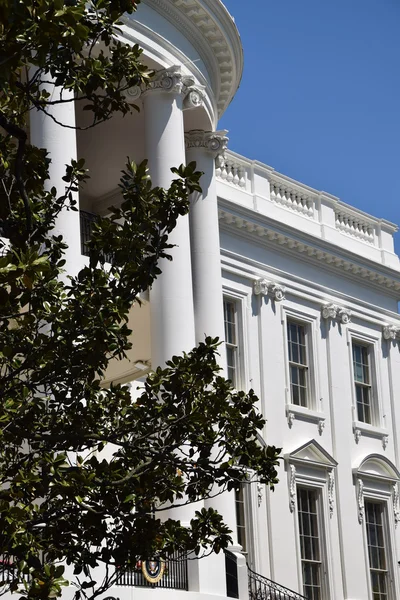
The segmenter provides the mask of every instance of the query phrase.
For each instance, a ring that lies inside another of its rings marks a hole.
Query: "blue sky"
[[[346,202],[374,215],[400,224],[400,35],[400,0],[223,0],[235,20],[242,38],[245,61],[244,75],[239,91],[218,126],[229,130],[230,149],[268,164],[278,170],[313,187],[334,194]],[[396,250],[400,254],[400,234],[396,233]]]

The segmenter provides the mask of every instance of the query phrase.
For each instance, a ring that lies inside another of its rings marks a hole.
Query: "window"
[[[289,360],[291,403],[295,405],[306,407],[309,405],[309,384],[308,363],[307,338],[306,325],[288,319],[287,326],[288,354]]]
[[[239,377],[239,359],[238,332],[237,303],[233,300],[224,298],[224,316],[225,338],[227,365],[227,376],[231,381],[234,387],[238,387]]]
[[[373,421],[372,408],[372,394],[370,356],[370,347],[354,341],[352,345],[353,361],[353,366],[355,389],[357,420],[371,425]]]
[[[310,600],[322,600],[322,571],[321,544],[319,508],[319,491],[314,489],[297,487],[298,505],[298,513],[302,574],[304,595]]]
[[[365,502],[365,517],[367,537],[369,563],[371,582],[372,596],[373,600],[385,600],[389,598],[388,585],[388,573],[387,554],[385,528],[385,505],[381,502],[374,502],[369,500]]]
[[[243,553],[247,553],[247,537],[246,532],[245,495],[244,484],[242,484],[239,489],[235,491],[236,522],[238,543],[242,546]]]

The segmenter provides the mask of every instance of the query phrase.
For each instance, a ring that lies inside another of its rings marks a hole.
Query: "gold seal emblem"
[[[154,584],[160,581],[163,576],[165,568],[165,562],[161,559],[149,559],[151,560],[142,561],[142,571],[143,575],[148,582]]]

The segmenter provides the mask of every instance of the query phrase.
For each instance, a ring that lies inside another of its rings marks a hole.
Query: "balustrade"
[[[242,188],[246,188],[246,170],[245,165],[234,159],[220,155],[216,159],[216,176],[222,180]]]
[[[358,216],[344,210],[335,210],[335,225],[338,230],[346,234],[354,237],[371,244],[374,244],[374,229],[373,224]]]
[[[311,197],[292,188],[286,184],[274,178],[270,178],[270,197],[272,201],[289,209],[309,217],[314,217],[314,201]]]

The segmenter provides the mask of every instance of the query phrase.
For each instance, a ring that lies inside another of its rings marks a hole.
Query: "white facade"
[[[32,113],[31,140],[51,150],[53,185],[60,185],[60,171],[71,158],[85,156],[92,178],[79,199],[81,211],[105,215],[109,206],[120,201],[117,184],[127,155],[138,162],[147,157],[154,185],[169,186],[172,176],[169,168],[194,159],[203,172],[201,196],[193,197],[190,215],[181,219],[171,237],[174,261],[162,264],[163,271],[143,305],[132,307],[130,325],[134,331],[134,346],[128,360],[111,365],[107,381],[130,382],[143,375],[143,367],[162,365],[174,354],[190,349],[206,335],[224,337],[223,297],[231,318],[228,369],[238,387],[256,389],[266,421],[264,440],[283,449],[279,483],[273,493],[263,487],[245,489],[242,498],[226,493],[212,503],[242,540],[246,532],[246,557],[235,544],[239,575],[239,598],[248,599],[246,559],[253,571],[296,591],[310,594],[311,586],[304,587],[306,572],[318,578],[312,598],[324,600],[394,600],[400,596],[400,580],[397,563],[400,558],[399,454],[400,394],[400,319],[396,309],[400,294],[400,264],[393,245],[394,225],[352,208],[326,192],[319,192],[276,172],[272,168],[226,150],[226,132],[217,131],[218,119],[237,91],[242,71],[242,50],[236,26],[220,0],[143,0],[136,14],[124,22],[123,35],[127,43],[139,43],[144,49],[144,61],[158,72],[148,90],[130,90],[142,111],[86,132],[61,129]],[[120,599],[149,597],[211,599],[227,595],[224,556],[189,562],[188,591],[120,586],[109,591]],[[71,247],[67,259],[72,273],[84,265],[77,213],[70,213],[57,225]],[[83,125],[86,114],[76,107],[56,106],[58,121]],[[370,557],[378,558],[373,576],[388,593],[372,594]],[[180,515],[182,522],[190,520],[192,509],[185,508]],[[244,511],[237,524],[238,502],[243,501]],[[306,533],[307,523],[313,525],[314,541]]]

